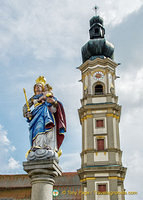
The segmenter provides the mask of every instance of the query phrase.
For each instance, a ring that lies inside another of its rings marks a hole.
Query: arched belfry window
[[[103,89],[103,85],[102,84],[99,84],[95,85],[95,95],[102,95],[104,93]]]

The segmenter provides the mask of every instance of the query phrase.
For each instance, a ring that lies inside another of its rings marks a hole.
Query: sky
[[[93,8],[96,4],[99,7],[98,14],[104,18],[104,23],[106,31],[106,39],[114,44],[115,48],[114,61],[121,64],[117,70],[117,75],[121,77],[116,80],[116,93],[119,97],[119,103],[122,107],[120,126],[120,136],[121,150],[123,150],[123,166],[128,167],[125,182],[125,187],[127,191],[137,191],[139,195],[133,196],[126,196],[126,200],[141,200],[143,197],[142,187],[143,165],[143,156],[142,145],[143,137],[142,133],[143,109],[143,58],[142,54],[143,50],[143,0],[130,1],[128,0],[120,0],[116,1],[112,0],[105,1],[97,0],[76,0],[78,1],[70,0],[29,0],[0,0],[0,100],[0,174],[14,174],[25,173],[22,166],[22,162],[26,160],[25,155],[30,146],[29,140],[28,125],[22,113],[22,108],[25,103],[23,88],[25,88],[29,98],[33,95],[33,86],[39,75],[44,75],[50,85],[52,85],[54,94],[63,104],[65,109],[67,120],[67,132],[62,147],[63,154],[60,161],[63,171],[75,171],[80,168],[81,136],[81,128],[77,111],[80,107],[80,100],[82,97],[82,86],[79,81],[81,78],[80,71],[75,69],[82,64],[81,53],[81,48],[89,39],[88,31],[90,18],[95,14]]]

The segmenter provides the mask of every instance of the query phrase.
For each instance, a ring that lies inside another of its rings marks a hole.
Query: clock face
[[[99,71],[97,72],[95,72],[93,76],[95,80],[102,80],[104,76],[103,72]]]

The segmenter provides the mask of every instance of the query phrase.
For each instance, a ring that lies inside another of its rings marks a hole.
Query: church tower
[[[79,110],[79,116],[82,129],[82,142],[81,163],[81,167],[78,172],[82,186],[82,200],[125,200],[124,196],[125,192],[124,187],[124,181],[126,170],[122,165],[122,152],[120,148],[119,126],[121,111],[121,107],[118,103],[118,98],[115,91],[116,69],[118,65],[113,59],[114,50],[114,46],[105,39],[105,30],[103,24],[103,19],[99,16],[95,16],[90,19],[90,28],[89,32],[90,36],[90,40],[82,47],[82,56],[83,64],[77,68],[81,71],[83,90],[83,96],[81,100],[81,107]]]

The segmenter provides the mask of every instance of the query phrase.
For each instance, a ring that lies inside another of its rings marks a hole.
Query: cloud
[[[142,168],[143,162],[143,153],[140,152],[135,149],[134,150],[134,151],[128,155],[128,158],[126,162],[127,169],[127,173],[125,181],[125,187],[126,191],[133,191],[137,192],[137,194],[136,196],[132,195],[128,195],[128,199],[131,200],[135,200],[133,199],[139,200],[143,198],[143,195],[141,191],[142,191],[142,187],[141,182],[142,182],[141,177],[143,177],[143,172]]]
[[[14,158],[10,157],[10,159],[8,161],[8,168],[13,170],[18,169],[21,167],[18,160],[17,162]]]
[[[139,173],[143,174],[142,173],[141,171],[142,169],[141,168],[143,160],[142,147],[142,137],[143,139],[142,132],[142,118],[143,106],[142,108],[138,108],[130,109],[127,111],[126,108],[121,117],[120,129],[121,145],[121,150],[123,150],[123,166],[127,166],[128,167],[126,181],[126,186],[131,185],[131,182],[133,187],[134,184],[130,181],[130,180],[135,178],[136,180],[134,183],[136,182],[135,188],[140,188],[140,178]],[[134,169],[134,173],[132,173],[132,169]]]
[[[121,101],[124,103],[125,109],[130,109],[130,113],[131,111],[131,110],[139,107],[139,108],[143,107],[143,72],[143,65],[142,68],[137,68],[135,72],[133,71],[135,70],[130,70],[130,72],[128,73],[121,73],[121,77],[119,81],[118,80],[117,90],[119,94],[120,97],[121,95]]]
[[[80,168],[80,157],[79,153],[72,153],[70,154],[63,154],[60,158],[60,164],[62,168],[65,172],[75,171],[75,169]]]
[[[60,1],[54,0],[52,2],[44,0],[39,1],[37,0],[32,0],[29,2],[28,0],[22,1],[17,0],[13,1],[5,0],[5,3],[2,4],[0,10],[2,19],[0,23],[0,52],[1,58],[5,58],[5,60],[9,60],[10,56],[8,55],[23,55],[30,54],[37,59],[44,60],[55,57],[66,57],[69,59],[77,57],[77,53],[79,50],[79,42],[82,46],[82,42],[84,42],[84,38],[87,38],[88,28],[88,19],[95,13],[91,10],[95,3],[94,1],[79,0],[73,3],[73,0],[64,0]],[[131,4],[129,0],[124,1],[124,0],[115,1],[113,0],[102,2],[97,0],[97,4],[100,8],[99,12],[105,19],[105,24],[117,24],[121,22],[125,17],[134,11],[139,9],[143,3],[141,0],[137,0],[132,2]]]
[[[130,0],[122,0],[116,1],[112,0],[104,1],[104,4],[103,1],[97,0],[96,2],[99,7],[99,14],[101,14],[105,19],[106,24],[111,25],[115,25],[121,23],[124,19],[127,16],[135,11],[137,11],[143,4],[142,0],[139,0],[133,1],[131,4]]]
[[[142,5],[138,11],[139,12],[134,12],[127,16],[126,17],[122,23],[123,24],[118,24],[110,29],[110,41],[112,41],[115,46],[115,59],[122,64],[122,65],[118,67],[120,69],[117,69],[123,72],[121,73],[129,73],[128,69],[129,70],[134,70],[134,72],[140,68],[142,68],[143,67],[142,62],[142,50],[143,52],[142,39],[143,32],[142,25],[142,21],[140,20],[143,16],[143,7]]]
[[[2,149],[6,151],[7,150],[12,150],[13,151],[17,149],[12,145],[11,144],[11,143],[7,136],[8,134],[6,130],[5,131],[1,124],[0,123],[0,147],[1,151]]]
[[[12,173],[13,171],[14,170],[19,169],[17,170],[21,169],[19,162],[20,161],[17,161],[11,156],[16,149],[15,146],[12,145],[10,140],[8,138],[8,134],[6,130],[5,131],[2,125],[0,125],[0,165],[1,163],[0,173]]]

